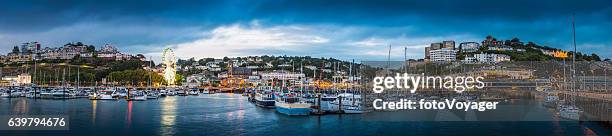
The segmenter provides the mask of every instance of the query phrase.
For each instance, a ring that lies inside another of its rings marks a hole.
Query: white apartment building
[[[430,56],[430,60],[433,61],[444,61],[448,62],[452,61],[456,61],[456,57],[457,51],[453,49],[449,48],[441,48],[443,49],[431,50],[429,52]]]
[[[492,54],[483,53],[479,54],[475,54],[474,57],[478,62],[485,63],[496,63],[504,61],[510,61],[511,57],[509,55],[501,54]]]

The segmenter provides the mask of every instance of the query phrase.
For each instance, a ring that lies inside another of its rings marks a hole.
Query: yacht
[[[159,96],[155,91],[151,90],[148,90],[146,91],[147,99],[157,99]]]
[[[27,91],[26,98],[41,98],[41,89],[37,90],[33,90],[35,89],[31,90],[28,92]]]
[[[50,89],[41,89],[40,96],[41,99],[52,99],[55,97],[52,95],[52,91],[54,90]]]
[[[116,91],[110,90],[103,90],[99,92],[93,94],[92,97],[89,98],[92,100],[117,100],[117,97],[115,97],[112,95],[116,93]]]
[[[148,99],[146,94],[142,91],[138,91],[134,93],[131,99],[131,100],[138,101],[144,101]]]
[[[127,98],[128,93],[126,92],[128,92],[127,88],[119,88],[116,92],[115,90],[115,95],[120,98]]]
[[[547,92],[544,101],[544,106],[547,107],[554,107],[557,103],[559,100],[559,98],[556,93],[551,92]]]
[[[0,97],[5,98],[13,98],[20,97],[22,94],[23,93],[14,89],[9,89],[11,90],[6,90],[0,94]]]
[[[364,112],[364,111],[361,105],[362,101],[361,99],[361,95],[354,94],[350,93],[343,93],[338,95],[336,100],[330,103],[331,107],[330,105],[331,108],[340,109],[342,110],[342,112],[350,114],[359,114]],[[341,108],[337,107],[340,106],[341,106]]]
[[[57,89],[59,90],[55,90],[51,91],[51,95],[53,99],[70,99],[75,98],[75,94],[67,90],[61,89]]]
[[[191,89],[188,93],[190,95],[197,95],[195,96],[199,95],[198,90],[197,88],[193,88],[195,89]]]
[[[257,106],[268,108],[274,108],[275,106],[275,100],[274,93],[270,90],[259,90],[261,91],[256,91],[254,99]]]
[[[168,96],[172,96],[176,95],[176,91],[172,90],[168,90],[166,94]]]
[[[176,93],[178,96],[187,96],[187,91],[183,89],[179,89]]]
[[[166,97],[168,92],[165,90],[163,89],[159,91],[159,96],[162,97]]]
[[[311,111],[311,104],[308,103],[300,100],[300,99],[296,94],[290,93],[288,94],[284,94],[278,95],[276,96],[275,107],[277,112],[284,114],[293,116],[294,115],[309,115]]]
[[[339,108],[331,104],[335,101],[336,101],[337,97],[337,96],[330,94],[319,94],[322,95],[320,101],[320,109],[324,112],[338,112]],[[319,100],[318,100],[319,99],[315,100],[315,103],[316,105]]]
[[[576,120],[576,121],[580,120],[581,111],[578,107],[574,106],[562,106],[559,110],[559,116],[562,118],[570,120]]]
[[[212,94],[208,88],[204,88],[202,92],[202,94]]]

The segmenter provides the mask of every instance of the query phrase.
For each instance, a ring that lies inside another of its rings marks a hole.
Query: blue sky
[[[98,1],[76,0],[58,1],[3,1],[0,5],[0,53],[6,53],[14,46],[23,42],[38,41],[45,46],[57,47],[69,42],[79,41],[99,46],[109,43],[119,47],[122,51],[130,53],[142,53],[157,59],[163,48],[169,47],[174,49],[178,57],[189,58],[259,55],[292,55],[364,60],[385,60],[389,45],[393,46],[392,59],[399,60],[403,58],[404,47],[408,47],[408,58],[422,58],[424,47],[433,42],[439,42],[443,40],[454,40],[458,43],[466,41],[482,41],[486,35],[492,35],[499,39],[510,39],[518,36],[523,42],[532,41],[542,45],[565,49],[571,49],[571,14],[576,13],[578,51],[589,53],[596,53],[605,58],[611,57],[612,50],[606,47],[612,45],[612,1],[606,0],[578,1],[543,0],[539,1],[525,0],[442,0],[437,1],[341,0],[242,0],[176,1],[138,0],[126,1],[112,0]]]

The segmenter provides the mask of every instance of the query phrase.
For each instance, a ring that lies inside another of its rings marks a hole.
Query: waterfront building
[[[462,42],[464,43],[460,43],[460,47],[462,52],[466,52],[470,53],[471,52],[475,52],[479,50],[480,46],[480,44],[476,42]]]
[[[30,75],[26,73],[23,73],[16,76],[6,76],[2,77],[2,86],[19,86],[28,85],[32,83],[32,79],[31,75]]]
[[[432,50],[431,49],[429,53],[430,55],[430,60],[433,61],[445,61],[447,62],[456,61],[456,57],[457,51],[453,49],[447,48],[441,48],[443,49]]]

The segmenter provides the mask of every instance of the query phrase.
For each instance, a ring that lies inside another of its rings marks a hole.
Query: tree
[[[595,61],[601,61],[601,59],[597,54],[593,53],[590,55],[592,56],[592,60]]]
[[[14,46],[14,49],[13,47],[12,53],[19,53],[19,47],[18,46]]]
[[[86,50],[88,51],[86,52],[95,52],[95,46],[91,45],[87,46]]]

